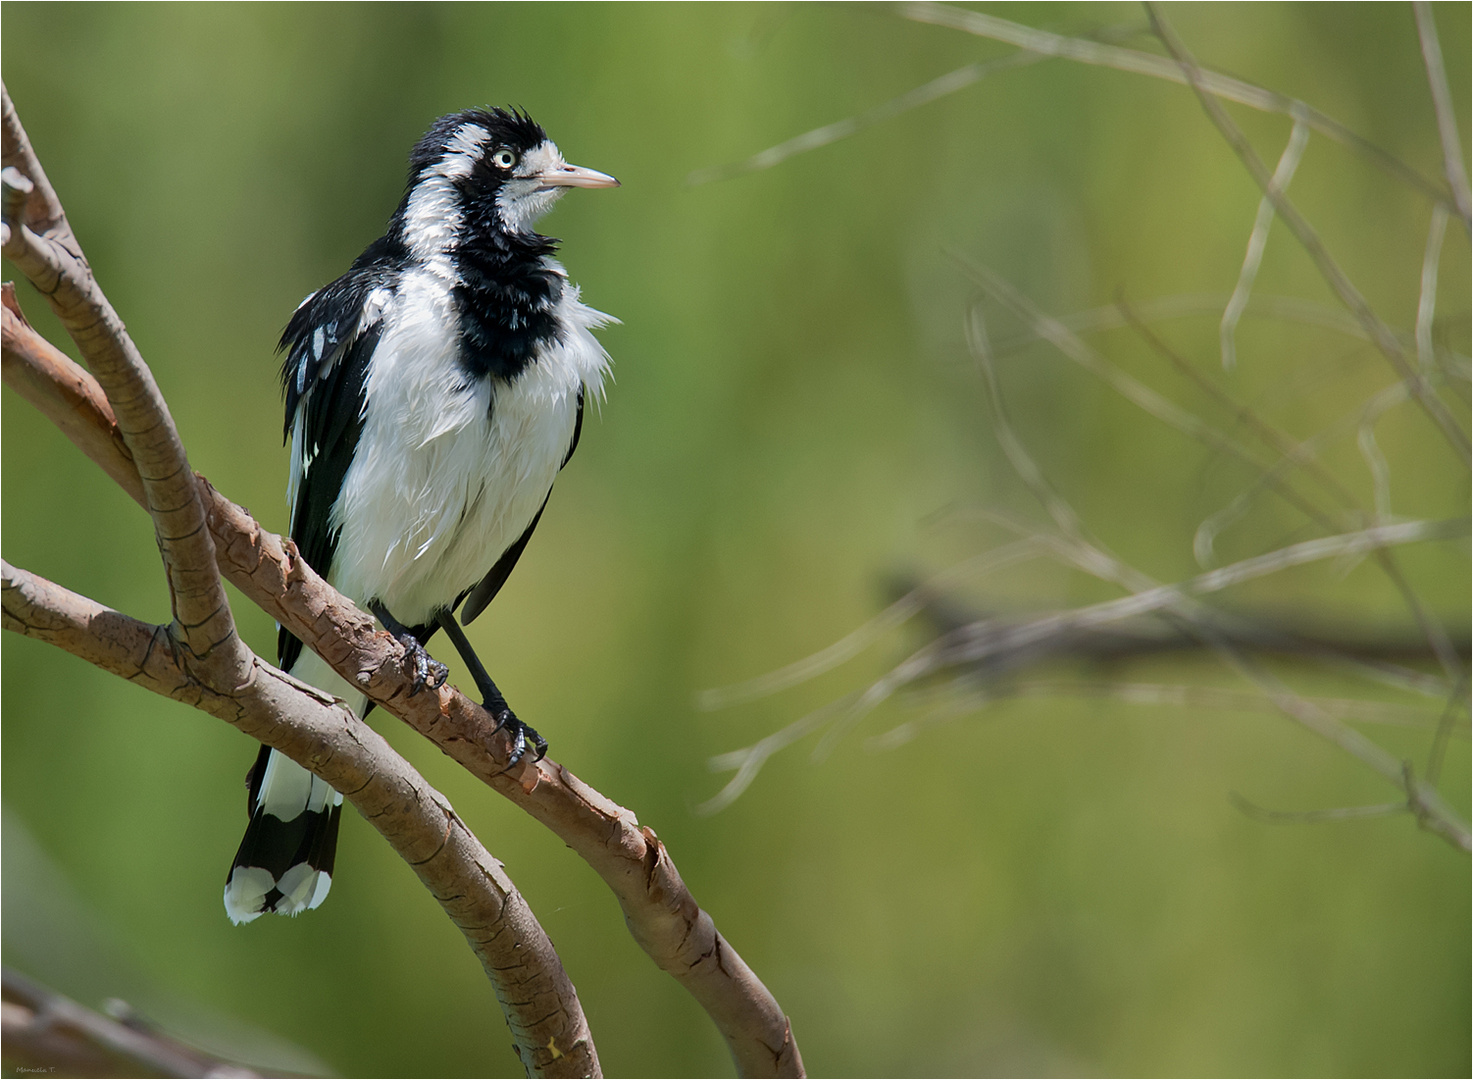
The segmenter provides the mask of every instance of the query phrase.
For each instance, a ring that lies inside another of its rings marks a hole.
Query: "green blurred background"
[[[1041,516],[997,451],[961,327],[972,292],[951,253],[991,266],[1049,312],[1233,288],[1259,194],[1184,87],[1054,60],[1013,71],[770,170],[692,188],[685,177],[866,109],[1004,46],[871,7],[766,5],[5,5],[3,77],[97,273],[159,379],[196,468],[275,530],[287,525],[274,342],[289,312],[376,237],[400,194],[407,150],[435,115],[482,103],[525,105],[574,162],[617,174],[620,191],[572,193],[546,222],[587,302],[623,320],[603,334],[617,377],[511,583],[472,635],[520,713],[550,737],[554,756],[659,831],[694,894],[787,1010],[810,1071],[838,1075],[1121,1074],[1467,1075],[1470,1068],[1469,861],[1407,819],[1279,827],[1248,819],[1227,795],[1300,810],[1394,799],[1368,771],[1277,715],[1132,706],[1100,698],[1005,701],[877,753],[864,740],[920,713],[912,702],[890,702],[817,763],[809,740],[775,757],[736,804],[711,817],[695,812],[725,781],[705,764],[880,676],[921,638],[893,636],[844,667],[779,696],[708,714],[697,694],[772,670],[832,643],[883,607],[891,575],[933,572],[999,541],[977,509]],[[331,900],[308,917],[229,926],[219,893],[245,818],[242,779],[254,748],[239,732],[10,634],[4,637],[4,959],[91,1005],[119,995],[171,1029],[259,1063],[352,1075],[515,1075],[520,1071],[488,984],[455,928],[376,833],[349,814]],[[504,862],[561,951],[611,1076],[729,1074],[730,1059],[701,1010],[632,943],[611,895],[575,855],[382,713],[373,718]],[[1193,574],[1192,530],[1252,481],[1252,474],[1159,425],[1042,346],[1008,357],[1001,375],[1019,433],[1091,527],[1120,554],[1163,581]],[[1203,63],[1305,99],[1435,179],[1442,161],[1410,8],[1370,4],[1167,7]],[[138,509],[11,394],[2,407],[5,558],[136,616],[169,617],[154,541]],[[1412,328],[1430,204],[1341,146],[1313,136],[1292,193],[1384,319]],[[1394,380],[1382,359],[1353,337],[1278,321],[1245,319],[1231,391],[1304,437]],[[1358,628],[1404,627],[1406,610],[1373,566],[1316,565],[1233,595],[1238,605],[1288,606]],[[1412,407],[1380,425],[1398,515],[1466,515],[1468,477]],[[1023,610],[1108,598],[1117,592],[1057,569],[1035,567],[970,587],[969,602]],[[1467,626],[1467,543],[1408,550],[1407,573],[1444,620]],[[991,8],[1016,21],[1074,34],[1123,27],[1123,43],[1151,49],[1135,5]],[[1453,224],[1442,262],[1439,342],[1467,356],[1468,237]],[[1225,561],[1314,535],[1289,508],[1264,501],[1218,545]],[[1275,225],[1258,290],[1334,305],[1308,260]],[[1192,409],[1207,402],[1127,332],[1094,338],[1118,362]],[[1469,7],[1436,8],[1455,102],[1469,101]],[[1132,681],[1237,685],[1208,661],[1153,662],[1119,672]],[[1159,328],[1206,372],[1217,370],[1215,315]],[[1330,441],[1325,460],[1367,502],[1372,485],[1351,433]],[[1287,119],[1232,110],[1270,164],[1288,137]],[[1293,676],[1316,694],[1410,700],[1323,672]],[[1468,743],[1454,738],[1444,792],[1467,813]],[[1427,729],[1365,729],[1392,752],[1425,759]],[[270,654],[272,622],[243,601],[235,609],[247,641]],[[64,344],[34,290],[20,288],[31,319]]]

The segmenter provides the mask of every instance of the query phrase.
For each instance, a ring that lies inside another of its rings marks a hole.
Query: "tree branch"
[[[0,83],[0,121],[3,125],[3,148],[0,152],[0,165],[16,169],[33,183],[33,189],[27,193],[22,219],[32,229],[49,237],[69,250],[74,257],[85,262],[60,202],[33,150],[6,88]]]
[[[214,685],[232,685],[242,677],[249,663],[248,651],[239,640],[214,559],[213,545],[180,438],[156,382],[82,255],[56,195],[37,160],[7,91],[2,85],[4,162],[32,184],[20,214],[6,219],[3,252],[40,289],[82,353],[113,409],[119,431],[140,475],[168,579],[173,617],[172,634],[187,648],[190,662],[210,670],[201,674]],[[16,203],[6,198],[7,215]]]
[[[472,773],[551,829],[604,879],[619,901],[634,938],[659,966],[680,981],[707,1011],[725,1039],[742,1076],[801,1076],[801,1057],[781,1007],[720,934],[690,894],[655,832],[641,827],[633,813],[595,791],[550,758],[506,768],[512,741],[483,709],[451,686],[409,697],[413,672],[401,645],[318,576],[297,554],[293,543],[262,528],[245,510],[221,495],[202,477],[198,479],[224,577],[311,647],[370,698],[424,735]],[[102,407],[71,408],[77,399],[95,403],[101,394],[88,374],[38,335],[19,333],[21,319],[6,311],[3,344],[5,380],[49,416],[83,417],[97,428],[75,435],[63,425],[71,440],[111,476],[129,467],[119,442],[111,436]]]
[[[13,283],[0,283],[0,317],[3,321],[3,380],[56,425],[83,453],[99,465],[140,507],[145,505],[144,489],[132,458],[117,428],[112,408],[96,382],[86,372],[37,333],[25,319],[17,300]],[[93,445],[99,440],[107,445]]]
[[[125,486],[149,510],[166,569],[174,618],[167,628],[141,623],[5,564],[4,628],[58,645],[109,671],[225,720],[311,769],[347,797],[412,867],[470,942],[492,982],[528,1075],[599,1075],[597,1057],[575,992],[545,934],[501,868],[460,821],[449,804],[348,709],[261,661],[241,642],[225,595],[205,506],[215,493],[192,474],[176,429],[151,373],[91,273],[4,90],[4,251],[42,291],[98,376],[94,379],[30,331],[10,295],[3,314],[7,380],[25,387],[30,398],[52,398],[46,410],[87,452],[111,459],[109,475],[135,474]],[[39,221],[34,206],[51,216]]]
[[[337,672],[378,704],[423,734],[464,767],[548,827],[598,872],[618,898],[635,941],[698,1000],[721,1032],[742,1076],[801,1076],[804,1067],[787,1018],[768,990],[722,937],[689,892],[654,831],[640,826],[635,815],[587,786],[553,760],[523,761],[509,770],[510,740],[485,710],[450,686],[409,697],[413,671],[400,644],[322,579],[298,555],[294,543],[262,528],[247,511],[220,495],[203,477],[193,477],[220,572],[249,598],[327,660]],[[4,312],[4,379],[56,422],[74,443],[144,505],[146,488],[128,480],[130,444],[107,408],[108,397],[98,381],[27,327],[16,309]],[[331,775],[292,755],[336,787]]]
[[[138,621],[0,560],[3,629],[51,644],[150,691],[203,710],[291,757],[338,789],[409,864],[469,942],[491,980],[529,1076],[599,1076],[597,1059],[577,997],[548,938],[498,861],[484,849],[446,801],[383,738],[342,703],[253,656],[249,679],[226,694],[200,683],[181,659],[166,628]]]

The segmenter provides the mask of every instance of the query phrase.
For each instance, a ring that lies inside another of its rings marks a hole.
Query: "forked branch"
[[[637,943],[701,1003],[721,1031],[742,1076],[799,1076],[804,1068],[786,1016],[766,988],[724,939],[690,894],[660,841],[634,814],[590,788],[554,761],[522,762],[508,769],[510,741],[485,710],[449,686],[410,697],[413,671],[397,641],[374,628],[373,620],[326,583],[299,557],[292,542],[265,530],[243,509],[218,493],[204,478],[191,475],[220,572],[246,596],[324,657],[336,670],[378,704],[418,730],[483,781],[543,823],[595,869],[615,893]],[[108,399],[98,382],[28,328],[11,300],[4,311],[4,380],[54,420],[73,442],[142,504],[147,499]],[[334,782],[309,759],[301,763]],[[270,667],[252,656],[259,669]]]

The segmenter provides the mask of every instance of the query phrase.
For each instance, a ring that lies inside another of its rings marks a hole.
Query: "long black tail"
[[[230,920],[237,925],[250,922],[266,912],[292,916],[320,905],[330,889],[343,797],[329,785],[279,752],[263,746],[247,778],[250,822],[231,868],[224,891],[224,903]]]

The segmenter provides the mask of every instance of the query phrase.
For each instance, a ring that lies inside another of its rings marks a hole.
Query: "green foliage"
[[[697,693],[785,665],[836,640],[877,611],[894,569],[938,569],[984,544],[966,509],[1030,505],[996,450],[961,325],[973,291],[949,251],[990,266],[1049,313],[1233,288],[1260,195],[1183,86],[1055,60],[989,76],[976,86],[767,171],[691,188],[685,177],[871,106],[1004,47],[872,7],[698,5],[7,5],[3,57],[8,88],[98,274],[157,376],[196,467],[273,529],[287,524],[274,341],[292,308],[377,236],[401,189],[406,151],[434,115],[475,104],[525,105],[574,161],[618,175],[619,192],[574,192],[547,222],[586,301],[623,321],[604,334],[618,377],[513,579],[472,636],[517,710],[551,739],[553,755],[659,831],[695,895],[788,1011],[810,1070],[830,1074],[1467,1074],[1469,1060],[1468,862],[1405,819],[1276,828],[1245,818],[1226,793],[1294,810],[1386,801],[1387,789],[1348,758],[1275,715],[1022,698],[975,712],[886,753],[866,753],[864,739],[914,715],[893,702],[818,765],[793,747],[720,815],[693,813],[722,783],[704,764],[879,676],[900,655],[896,641],[791,692],[713,715],[695,709]],[[4,803],[92,911],[116,966],[79,963],[80,934],[44,935],[62,886],[6,839],[5,959],[91,1004],[116,994],[207,1039],[263,1050],[217,1017],[276,1032],[347,1075],[516,1075],[490,989],[457,932],[387,846],[349,815],[331,901],[308,917],[230,927],[219,894],[245,816],[241,778],[254,750],[237,732],[37,644],[4,638]],[[505,863],[562,952],[610,1074],[699,1075],[730,1071],[723,1045],[698,1008],[636,948],[599,880],[551,837],[383,714],[373,718]],[[1116,551],[1165,581],[1192,574],[1191,532],[1253,478],[1143,415],[1049,351],[1036,347],[1001,364],[1016,429],[1079,513]],[[1435,179],[1442,156],[1409,8],[1213,4],[1169,13],[1202,63],[1304,99]],[[45,422],[8,394],[2,407],[6,559],[142,618],[167,619],[167,599],[146,519]],[[1384,319],[1412,328],[1430,204],[1338,144],[1313,137],[1291,193]],[[1232,389],[1303,438],[1395,379],[1369,345],[1280,322],[1244,321]],[[1467,477],[1409,406],[1380,427],[1398,514],[1466,515]],[[1375,569],[1319,566],[1240,597],[1244,603],[1327,601],[1326,615],[1371,626],[1406,614]],[[1452,544],[1407,556],[1414,582],[1444,618],[1467,621],[1467,547]],[[1334,304],[1308,259],[1275,224],[1257,291]],[[1452,223],[1443,262],[1439,340],[1467,355],[1468,236]],[[1005,604],[1038,608],[1111,596],[1085,580],[1027,572],[997,587]],[[1224,562],[1304,538],[1301,517],[1267,500],[1250,528],[1222,538]],[[1206,407],[1160,358],[1123,330],[1100,337],[1118,363],[1191,408]],[[1144,19],[1134,6],[1008,8],[1006,17],[1072,34]],[[1455,102],[1469,100],[1468,7],[1437,9]],[[1218,324],[1211,315],[1161,330],[1211,372]],[[1231,109],[1270,164],[1290,132],[1286,118]],[[1372,485],[1351,434],[1327,449],[1328,461],[1368,504]],[[1158,662],[1129,669],[1131,681],[1226,680],[1210,670]],[[243,601],[235,608],[248,642],[270,656],[273,625]],[[1455,738],[1446,794],[1467,811],[1467,741]],[[1382,744],[1422,760],[1426,732],[1375,732]],[[20,289],[28,316],[64,346],[38,295]],[[1312,692],[1344,695],[1344,682],[1323,674]]]

